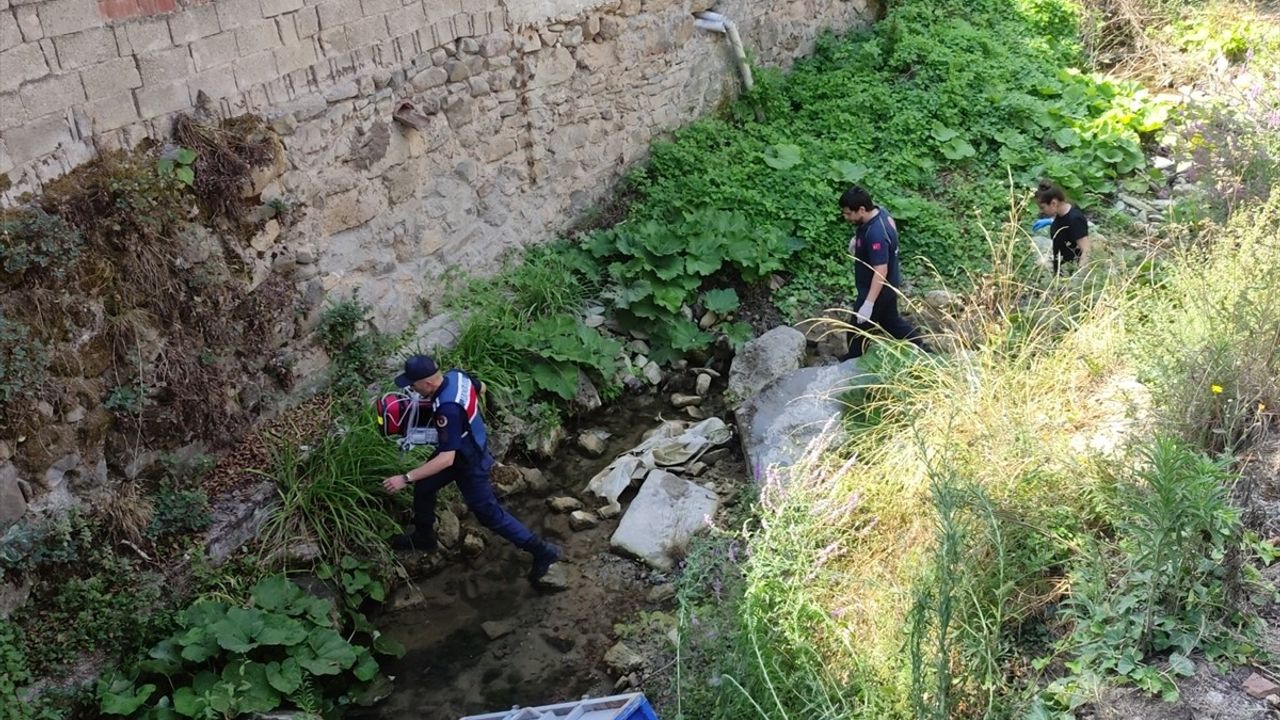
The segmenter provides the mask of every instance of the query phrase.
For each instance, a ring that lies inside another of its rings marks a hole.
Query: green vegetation
[[[357,396],[382,368],[384,359],[394,345],[392,340],[369,326],[369,307],[359,301],[358,295],[349,299],[333,303],[322,312],[316,331],[321,346],[329,355],[331,362],[331,383],[335,397]]]
[[[74,264],[79,255],[83,241],[80,233],[66,223],[60,216],[52,215],[37,207],[33,207],[6,214],[0,221],[0,259],[3,271],[12,279],[21,279],[26,272],[33,269],[47,271],[58,277],[64,276],[67,268]]]
[[[374,631],[365,644],[344,633],[331,601],[309,595],[282,575],[273,575],[254,585],[247,603],[231,605],[214,601],[200,601],[184,609],[178,617],[179,630],[150,649],[148,656],[128,673],[103,677],[97,685],[103,714],[150,718],[173,717],[236,717],[244,714],[269,712],[286,705],[314,715],[330,714],[337,704],[355,703],[387,681],[379,676],[375,652],[397,654],[404,652]]]

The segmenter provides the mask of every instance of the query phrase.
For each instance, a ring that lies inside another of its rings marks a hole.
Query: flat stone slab
[[[853,387],[874,381],[874,376],[859,372],[857,359],[830,366],[804,368],[787,374],[767,386],[757,395],[739,406],[735,413],[745,457],[753,478],[762,483],[769,467],[788,468],[798,460],[809,446],[825,429],[838,423],[844,407],[839,400],[840,394]]]
[[[707,518],[715,515],[720,503],[719,497],[709,490],[666,471],[655,469],[648,474],[641,488],[620,522],[611,539],[611,546],[620,553],[639,559],[660,570],[671,570],[675,564],[675,556],[681,556],[692,536],[706,526]]]

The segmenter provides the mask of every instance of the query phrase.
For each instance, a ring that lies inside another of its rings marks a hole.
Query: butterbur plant
[[[336,703],[356,701],[386,681],[380,674],[375,654],[403,654],[403,649],[376,632],[345,635],[330,600],[308,595],[282,575],[272,575],[252,587],[250,600],[242,606],[200,600],[179,614],[178,631],[152,648],[147,657],[125,673],[118,672],[100,679],[97,688],[101,712],[107,715],[147,718],[189,718],[233,717],[291,707],[314,713],[332,709]],[[368,637],[367,645],[353,639]]]

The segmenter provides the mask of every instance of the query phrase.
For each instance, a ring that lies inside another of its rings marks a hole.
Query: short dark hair
[[[867,210],[871,210],[875,208],[874,202],[868,191],[859,186],[853,186],[846,190],[840,197],[839,204],[842,209],[857,210],[863,209]]]
[[[1043,180],[1039,184],[1035,192],[1035,198],[1037,203],[1042,204],[1047,204],[1054,201],[1066,202],[1066,197],[1062,188],[1056,184],[1047,180]]]

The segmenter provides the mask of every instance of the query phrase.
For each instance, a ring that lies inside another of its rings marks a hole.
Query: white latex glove
[[[858,324],[865,324],[870,323],[873,309],[873,303],[869,300],[864,302],[861,306],[855,313],[855,318]]]

